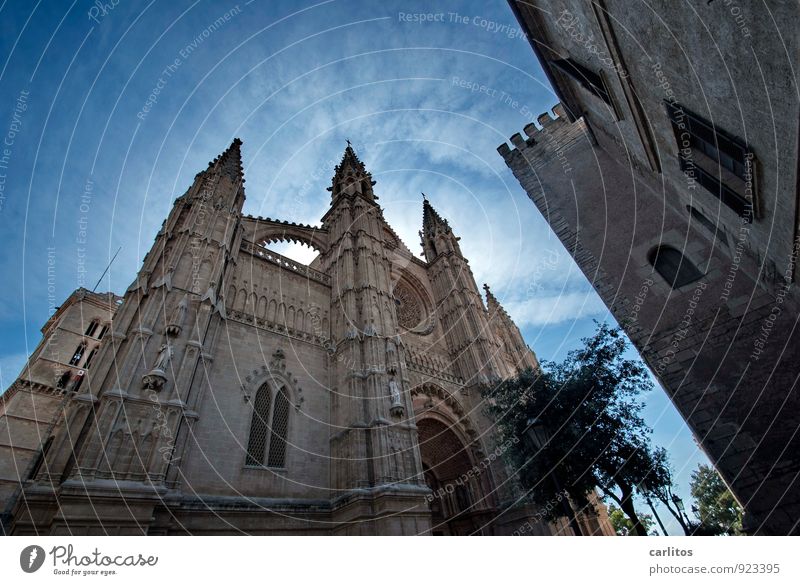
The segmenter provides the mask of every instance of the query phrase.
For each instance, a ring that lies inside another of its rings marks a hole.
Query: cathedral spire
[[[218,206],[222,209],[234,210],[241,213],[245,198],[244,182],[245,183],[241,149],[242,139],[234,138],[228,148],[208,163],[207,169],[196,174],[194,183],[187,192],[176,200],[176,204],[186,198],[191,199],[197,198]]]
[[[430,203],[426,196],[423,192],[423,230],[426,236],[427,235],[433,236],[437,230],[450,231],[450,227],[447,221],[440,216]]]
[[[347,144],[341,161],[337,168],[338,169],[343,169],[348,165],[357,170],[363,173],[367,173],[364,164],[360,160],[352,147],[351,141],[346,140]]]
[[[425,257],[428,262],[432,262],[437,257],[442,254],[453,253],[461,255],[459,244],[458,245],[459,238],[455,236],[446,219],[442,218],[439,214],[433,207],[425,194],[423,192],[423,229],[419,232]]]
[[[526,344],[518,327],[494,295],[488,285],[483,285],[486,295],[489,324],[495,337],[503,346],[500,356],[509,368],[508,374],[512,375],[526,369],[539,369],[538,361],[534,353]]]
[[[488,284],[484,283],[483,287],[486,295],[488,313],[492,315],[496,313],[500,315],[505,319],[513,323],[510,316],[502,305],[492,292]]]
[[[244,182],[241,154],[241,149],[242,141],[238,137],[233,139],[231,145],[222,153],[208,164],[207,172],[213,171],[217,172],[222,176],[228,176],[235,182],[239,181]]]
[[[497,311],[503,312],[501,314],[507,315],[504,309],[492,292],[488,284],[484,283],[483,287],[486,293],[487,305],[490,315]]]
[[[349,140],[347,140],[347,145],[340,163],[336,166],[332,184],[328,189],[332,194],[332,200],[336,200],[338,196],[343,194],[351,196],[359,193],[371,202],[379,198],[375,196],[372,188],[375,182],[363,163],[358,157]]]

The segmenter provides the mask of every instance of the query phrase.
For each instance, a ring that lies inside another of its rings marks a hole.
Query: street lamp
[[[524,439],[528,445],[529,449],[533,451],[539,451],[549,444],[551,436],[548,426],[542,419],[536,417],[528,420],[526,428],[524,432]],[[575,535],[583,536],[582,532],[574,512],[566,497],[562,497],[561,501],[563,509],[564,515],[569,521],[571,527]],[[558,479],[554,470],[549,474],[552,479],[557,494],[562,495],[562,491]]]
[[[679,513],[686,523],[687,527],[691,523],[685,511],[685,507],[683,502],[681,498],[676,494],[672,494],[672,501]]]
[[[678,510],[683,514],[685,510],[685,507],[683,503],[681,498],[676,494],[672,494],[672,500]]]

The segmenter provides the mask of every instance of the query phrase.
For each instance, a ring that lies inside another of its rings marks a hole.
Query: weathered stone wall
[[[722,228],[735,237],[740,218],[698,185],[691,186],[677,164],[678,145],[665,110],[665,101],[673,101],[709,120],[720,129],[747,142],[756,155],[757,221],[748,235],[746,246],[755,257],[766,257],[777,266],[764,266],[766,275],[774,279],[785,264],[797,236],[797,133],[798,89],[792,74],[800,52],[800,44],[793,28],[800,11],[794,2],[769,1],[763,8],[742,2],[712,2],[687,8],[668,0],[649,1],[647,10],[633,10],[625,0],[606,0],[589,4],[580,0],[513,2],[532,43],[538,48],[563,104],[572,116],[587,119],[599,144],[615,153],[618,161],[629,170],[648,169],[674,188],[673,199],[663,198],[665,203],[684,211],[690,203],[715,221],[718,215]],[[550,63],[567,57],[602,75],[612,97],[610,106]]]
[[[623,0],[519,2],[510,2],[562,104],[559,119],[539,118],[544,129],[525,128],[532,138],[512,137],[515,149],[499,148],[510,168],[646,359],[698,439],[747,510],[750,530],[781,534],[797,531],[800,499],[798,446],[797,341],[796,251],[798,242],[797,159],[797,87],[792,74],[798,55],[798,39],[792,28],[798,17],[797,4],[773,1],[758,9],[745,3],[713,2],[688,7],[664,0],[649,3],[647,10],[634,10]],[[711,122],[717,131],[743,141],[755,156],[755,172],[747,187],[754,196],[755,218],[742,217],[680,169],[678,144],[664,102],[675,103]],[[647,256],[663,243],[673,246],[704,275],[674,291],[654,270]],[[601,78],[609,100],[586,87],[588,81],[566,73],[555,61],[569,59]]]
[[[328,439],[330,434],[328,376],[328,355],[321,344],[298,339],[229,319],[224,329],[212,367],[201,383],[207,384],[206,399],[199,413],[202,424],[197,425],[186,461],[183,466],[185,478],[183,489],[201,494],[258,497],[305,498],[329,498],[330,454]],[[268,382],[285,386],[289,392],[290,407],[285,469],[249,468],[245,464],[248,442],[253,414],[252,402],[261,385]],[[282,349],[286,357],[273,368],[261,368],[274,361],[273,352]]]
[[[0,503],[8,502],[19,488],[21,481],[27,479],[50,432],[50,427],[64,399],[60,392],[46,391],[46,389],[18,382],[18,387],[0,409]]]
[[[609,147],[595,148],[584,120],[571,123],[561,118],[546,119],[543,130],[527,129],[533,138],[513,137],[514,151],[503,145],[500,150],[514,174],[642,354],[701,443],[750,514],[750,524],[766,532],[788,533],[798,518],[797,456],[798,398],[795,388],[798,355],[796,334],[797,302],[793,289],[778,297],[751,277],[754,260],[714,243],[713,235],[671,206],[663,205],[663,187],[647,172],[632,172]],[[704,272],[701,279],[674,290],[652,267],[647,252],[664,242],[674,245]],[[757,343],[765,330],[769,332],[761,353]],[[556,153],[549,144],[560,145]]]

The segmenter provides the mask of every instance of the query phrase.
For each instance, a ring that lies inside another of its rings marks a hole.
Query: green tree
[[[609,519],[617,535],[622,536],[626,536],[631,535],[633,526],[632,522],[619,507],[610,504],[608,509]],[[650,514],[640,513],[638,515],[640,521],[648,535],[657,535],[658,533],[654,529],[655,522],[653,518]]]
[[[484,389],[488,413],[495,421],[502,439],[524,438],[530,420],[542,421],[549,429],[550,439],[540,448],[534,448],[526,441],[519,441],[505,452],[530,500],[549,512],[550,518],[559,517],[560,509],[552,504],[559,498],[558,487],[567,492],[574,507],[588,506],[587,494],[597,488],[614,501],[631,521],[630,534],[645,536],[647,532],[635,508],[633,497],[647,479],[650,491],[657,488],[662,475],[650,473],[659,465],[658,453],[651,446],[648,429],[641,417],[642,404],[637,396],[653,388],[648,372],[640,361],[625,358],[626,342],[620,331],[601,324],[592,337],[583,340],[584,348],[570,352],[562,363],[544,363],[541,370],[524,372],[515,378]]]
[[[695,511],[700,521],[700,531],[705,534],[730,535],[742,534],[742,510],[716,470],[707,465],[700,464],[697,470],[693,471],[690,486],[691,494],[695,501]]]

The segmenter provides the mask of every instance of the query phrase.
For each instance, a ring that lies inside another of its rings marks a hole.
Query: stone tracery
[[[417,327],[423,319],[423,309],[418,297],[408,285],[401,281],[395,287],[393,292],[396,305],[397,305],[397,316],[399,325],[407,330],[411,330]]]

